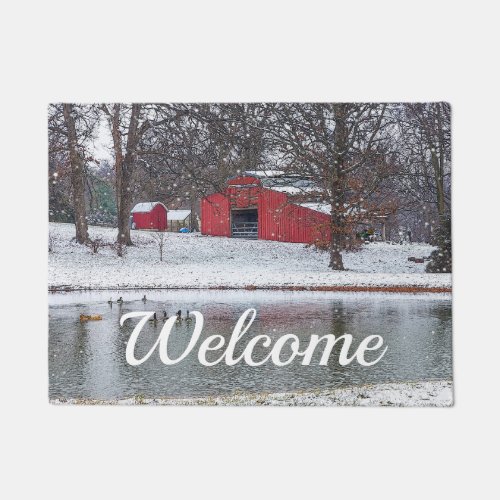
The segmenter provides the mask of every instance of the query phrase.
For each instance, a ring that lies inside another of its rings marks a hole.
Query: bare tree
[[[246,170],[257,168],[265,162],[264,156],[266,136],[265,122],[269,120],[268,106],[264,104],[247,104],[166,104],[157,106],[155,121],[147,132],[144,138],[139,167],[143,173],[143,189],[150,198],[163,198],[171,208],[189,208],[194,210],[197,200],[211,193],[222,191],[228,179]]]
[[[86,243],[89,239],[86,215],[85,192],[85,179],[84,164],[78,148],[77,134],[75,122],[75,114],[73,104],[63,104],[63,111],[68,137],[68,147],[72,176],[72,187],[76,235],[76,240],[80,243]]]
[[[402,104],[393,109],[398,122],[399,129],[398,160],[401,166],[399,174],[401,185],[406,195],[417,200],[422,204],[433,204],[439,217],[443,216],[449,209],[451,200],[450,191],[451,159],[451,133],[450,108],[448,103],[430,103]]]
[[[94,254],[98,253],[100,248],[104,246],[108,246],[105,241],[101,238],[97,237],[93,239],[89,239],[87,246],[89,246]]]
[[[86,189],[88,164],[93,161],[90,149],[98,117],[94,105],[59,104],[49,105],[49,173],[52,169],[51,181],[49,193],[51,205],[55,204],[61,213],[66,210],[66,215],[73,218],[76,230],[76,240],[80,243],[86,243],[88,239]],[[59,199],[55,201],[53,195],[59,192]]]
[[[385,133],[389,123],[386,113],[386,105],[368,104],[282,104],[277,106],[273,131],[276,146],[281,153],[283,170],[312,179],[315,183],[315,194],[321,201],[330,205],[330,228],[331,234],[329,267],[335,270],[344,270],[342,251],[345,247],[354,224],[362,218],[366,218],[370,212],[380,212],[381,204],[377,202],[378,208],[370,204],[370,196],[377,191],[383,172],[387,170]]]
[[[138,150],[141,139],[150,125],[142,104],[135,103],[130,106],[115,104],[111,106],[103,104],[101,108],[107,117],[113,141],[113,147],[115,163],[116,195],[118,230],[117,240],[126,245],[132,245],[129,220],[134,188],[134,174],[136,170],[138,161]]]
[[[164,246],[166,242],[166,233],[161,231],[154,233],[152,235],[153,242],[154,241],[158,248],[159,252],[160,261],[163,261],[163,258]]]
[[[439,246],[438,250],[432,253],[432,259],[426,270],[430,272],[451,272],[451,146],[451,112],[449,104],[441,102],[434,103],[418,103],[404,104],[394,109],[399,128],[398,161],[400,165],[399,177],[402,194],[413,200],[420,210],[420,214],[430,214],[424,224],[430,228],[432,241]]]
[[[87,163],[90,159],[86,151],[89,142],[93,135],[96,122],[96,115],[93,105],[76,105],[67,103],[65,104],[54,104],[49,107],[49,169],[54,165],[68,165],[70,174],[69,190],[71,194],[65,203],[70,206],[72,211],[76,230],[76,240],[80,243],[86,243],[89,238],[88,234],[86,204],[86,173]],[[52,184],[56,186],[59,184],[58,171],[54,169]]]

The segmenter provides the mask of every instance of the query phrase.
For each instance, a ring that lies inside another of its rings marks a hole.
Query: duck
[[[178,310],[178,312],[176,314],[177,317],[176,322],[178,323],[182,322],[181,310]]]
[[[114,304],[113,303],[111,296],[110,299],[106,302],[110,305]]]
[[[157,316],[156,312],[154,312],[153,317],[148,320],[151,322],[152,322],[156,323],[157,321]]]
[[[163,321],[169,320],[168,319],[169,317],[166,311],[164,309],[163,314]]]
[[[145,303],[147,300],[146,295],[144,295],[142,299],[143,302]]]
[[[88,315],[80,314],[79,318],[80,320],[80,322],[93,321],[97,321],[102,320],[102,316],[100,315]]]
[[[121,296],[120,296],[117,301],[118,304],[122,304],[123,302],[123,300]]]
[[[187,312],[185,320],[188,324],[189,323],[192,321],[192,317],[191,319],[189,311],[188,309]]]

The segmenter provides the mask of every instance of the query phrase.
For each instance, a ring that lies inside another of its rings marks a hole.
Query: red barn
[[[148,229],[160,231],[165,231],[167,228],[167,209],[165,205],[160,202],[148,202],[144,203],[139,203],[135,205],[131,212],[132,214],[132,227],[136,229]]]
[[[282,173],[268,172],[247,172],[246,175],[232,179],[228,183],[224,192],[212,194],[202,199],[201,210],[201,234],[220,236],[249,238],[301,243],[312,243],[316,241],[330,241],[330,206],[314,201],[314,185],[305,179],[286,177]]]

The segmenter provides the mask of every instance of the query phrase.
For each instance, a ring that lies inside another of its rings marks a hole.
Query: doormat
[[[54,404],[179,405],[380,406],[452,406],[451,110],[448,103],[432,103],[317,103],[51,104],[48,115],[49,147],[48,184],[49,336],[48,359],[49,401]]]

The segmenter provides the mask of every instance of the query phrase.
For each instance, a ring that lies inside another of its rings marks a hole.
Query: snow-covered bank
[[[142,298],[146,293],[148,302],[164,302],[174,297],[177,303],[196,302],[211,303],[234,303],[239,304],[243,307],[249,304],[259,304],[270,302],[277,304],[285,304],[298,301],[321,301],[335,299],[340,299],[346,304],[355,302],[362,303],[389,301],[395,305],[399,301],[449,301],[453,298],[451,293],[429,293],[423,292],[418,294],[371,292],[358,291],[354,292],[316,291],[262,290],[254,290],[250,291],[241,289],[235,290],[203,289],[146,290],[132,290],[120,290],[112,294],[112,299],[122,295],[124,304],[134,307],[134,302],[138,307],[143,305]],[[106,303],[110,296],[109,290],[93,290],[87,291],[80,290],[68,292],[52,293],[48,294],[48,302],[50,306],[85,304],[92,306]]]
[[[344,254],[344,263],[348,271],[332,271],[328,269],[328,255],[301,244],[256,240],[244,240],[188,234],[166,233],[163,263],[159,259],[159,250],[152,233],[144,231],[132,231],[132,239],[136,245],[127,249],[124,257],[120,259],[110,247],[102,247],[96,255],[88,248],[72,242],[75,227],[71,224],[59,224],[51,223],[49,228],[52,250],[49,254],[49,289],[115,289],[138,288],[204,288],[225,287],[229,288],[306,287],[400,287],[451,288],[451,274],[425,274],[425,265],[407,261],[409,257],[424,257],[430,254],[433,247],[424,244],[396,245],[385,243],[374,243],[364,246],[361,251]],[[109,244],[116,239],[116,229],[95,227],[90,227],[89,232],[92,238],[98,237]]]
[[[429,381],[425,382],[401,383],[392,383],[356,386],[311,392],[261,394],[248,394],[244,393],[227,396],[192,398],[149,398],[141,396],[120,400],[70,399],[54,399],[49,402],[55,404],[70,404],[93,405],[105,404],[120,405],[131,405],[210,406],[249,406],[253,405],[264,406],[394,406],[417,407],[447,407],[453,405],[453,383],[449,381]]]

